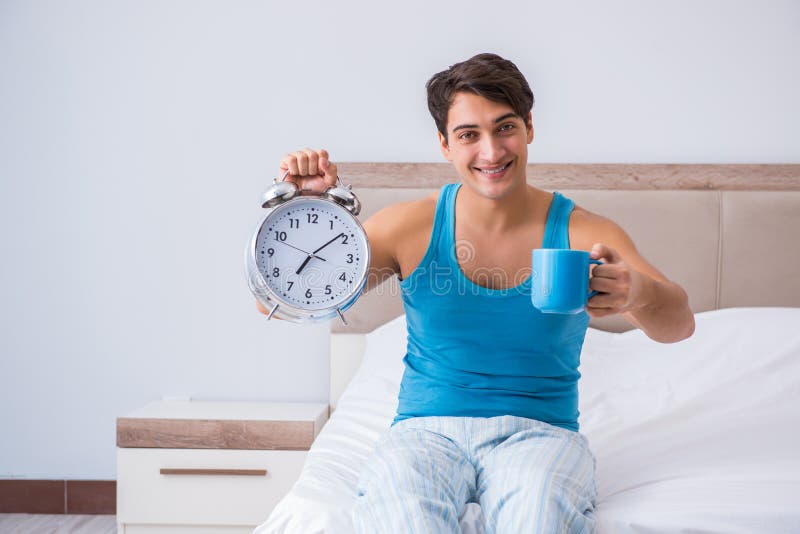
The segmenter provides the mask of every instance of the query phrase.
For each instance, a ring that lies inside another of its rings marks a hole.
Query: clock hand
[[[315,254],[321,250],[329,245],[343,235],[345,234],[343,233],[339,233],[339,234],[321,246],[312,253]]]
[[[296,274],[299,275],[302,270],[308,263],[313,256],[309,254],[296,271]]]
[[[295,273],[299,275],[303,268],[305,267],[312,257],[318,257],[314,255],[321,250],[329,245],[343,235],[345,233],[340,233],[310,254],[309,252],[307,257],[300,266]]]
[[[306,254],[311,257],[315,257],[323,261],[327,261],[326,259],[304,250],[300,248],[290,244],[284,241],[276,241],[278,242],[295,249],[300,251]]]

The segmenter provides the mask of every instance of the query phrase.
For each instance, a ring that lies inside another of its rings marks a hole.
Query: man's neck
[[[523,184],[498,199],[491,199],[479,195],[468,186],[464,185],[460,188],[456,201],[456,209],[461,213],[469,215],[461,220],[470,227],[489,233],[504,233],[530,222],[535,215],[535,210],[538,190]]]

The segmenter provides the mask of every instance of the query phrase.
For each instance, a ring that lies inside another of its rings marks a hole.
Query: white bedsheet
[[[580,426],[597,458],[598,532],[602,534],[649,533],[800,533],[800,308],[737,308],[697,314],[697,330],[691,339],[669,345],[655,343],[638,330],[616,335],[589,329],[582,354],[580,390]],[[338,407],[312,446],[301,478],[256,533],[353,533],[349,517],[358,474],[380,433],[388,428],[396,408],[406,336],[404,318],[399,318],[368,335],[364,362],[338,403]],[[479,507],[471,504],[461,521],[466,533],[482,532]]]

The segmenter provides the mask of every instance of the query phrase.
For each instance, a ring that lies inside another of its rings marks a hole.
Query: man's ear
[[[527,140],[528,145],[533,141],[534,137],[534,130],[532,122],[532,112],[529,112],[528,116],[526,120]]]
[[[440,144],[440,149],[442,154],[447,161],[452,161],[450,155],[450,150],[449,145],[446,138],[442,133],[437,131],[438,136]]]

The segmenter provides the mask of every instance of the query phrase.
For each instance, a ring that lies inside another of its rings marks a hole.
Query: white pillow
[[[390,380],[399,382],[402,376],[404,368],[403,359],[406,353],[407,345],[407,326],[404,314],[366,334],[366,342],[364,355],[362,363],[353,380],[370,376],[376,376]]]
[[[764,395],[779,398],[793,388],[796,380],[784,375],[773,374],[773,368],[800,363],[800,308],[731,308],[696,314],[696,330],[692,337],[676,344],[661,344],[650,339],[640,330],[633,330],[622,334],[588,331],[581,358],[580,402],[581,416],[581,431],[592,434],[604,433],[619,425],[629,426],[697,402],[702,402],[703,413],[695,416],[719,416],[733,409],[743,409],[764,402]]]

